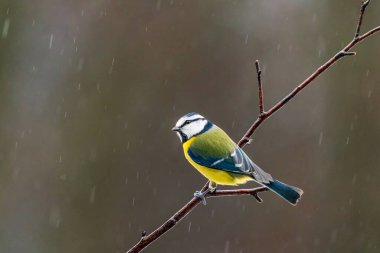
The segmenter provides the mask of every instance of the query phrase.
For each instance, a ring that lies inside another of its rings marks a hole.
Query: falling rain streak
[[[6,38],[8,35],[10,24],[10,19],[8,18],[6,18],[3,25],[2,34],[2,38]]]
[[[93,186],[91,189],[90,194],[89,201],[92,205],[95,201],[96,193],[96,186]]]
[[[319,137],[319,142],[318,142],[320,146],[322,144],[323,140],[323,132],[320,132]]]
[[[49,47],[49,49],[51,49],[53,44],[54,35],[52,33],[50,36]]]

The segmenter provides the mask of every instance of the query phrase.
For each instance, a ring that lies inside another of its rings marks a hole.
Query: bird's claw
[[[204,205],[208,204],[206,202],[205,194],[206,196],[207,192],[197,191],[195,191],[194,196],[195,197],[200,199],[203,205]]]

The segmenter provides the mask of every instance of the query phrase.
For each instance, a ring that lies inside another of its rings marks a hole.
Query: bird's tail
[[[292,186],[288,185],[277,180],[274,180],[270,182],[265,184],[264,185],[272,191],[293,205],[296,205],[298,201],[303,193],[303,190],[299,188]]]

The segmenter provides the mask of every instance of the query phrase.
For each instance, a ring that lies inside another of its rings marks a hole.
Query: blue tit
[[[254,181],[266,187],[293,205],[295,205],[303,193],[301,189],[281,182],[275,179],[268,173],[263,170],[251,160],[241,148],[220,128],[202,116],[196,113],[189,113],[180,118],[172,130],[176,132],[182,142],[184,154],[189,163],[210,181],[208,189],[202,192],[198,191],[193,195],[200,198],[205,205],[205,195],[210,191],[214,191],[217,185],[227,185],[234,186],[244,184],[250,181]]]

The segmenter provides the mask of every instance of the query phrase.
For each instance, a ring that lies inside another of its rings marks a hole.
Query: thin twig
[[[264,109],[263,94],[262,84],[261,75],[262,72],[261,71],[259,63],[259,60],[256,60],[255,64],[257,75],[258,84],[259,102],[259,111],[260,115],[264,113]]]
[[[368,0],[362,2],[359,19],[358,21],[355,35],[352,41],[345,46],[342,50],[337,53],[323,64],[286,96],[267,111],[264,111],[262,86],[261,83],[261,73],[258,60],[256,63],[256,70],[258,75],[259,89],[259,107],[260,113],[258,117],[251,126],[238,143],[241,148],[250,143],[252,134],[255,132],[262,123],[280,109],[297,95],[302,90],[325,71],[338,61],[346,56],[355,55],[355,52],[349,52],[355,45],[368,38],[374,34],[380,31],[380,26],[374,28],[360,36],[360,32],[365,11],[370,1]],[[173,227],[194,209],[201,201],[199,198],[193,198],[187,203],[181,209],[157,229],[149,234],[143,233],[139,242],[126,252],[128,253],[135,253],[139,252],[149,245]],[[227,196],[250,195],[254,196],[259,203],[261,200],[257,193],[268,190],[264,187],[257,187],[259,188],[247,189],[225,190],[217,190],[213,193],[209,193],[204,197],[218,197]],[[202,191],[206,190],[209,184],[206,184],[202,189]]]
[[[370,0],[362,0],[361,8],[359,17],[357,25],[356,32],[354,37],[356,38],[359,37],[361,28],[364,15],[366,9],[370,2]]]

